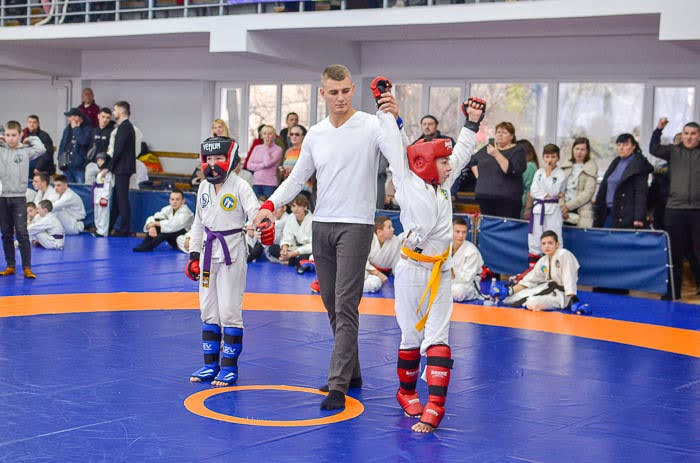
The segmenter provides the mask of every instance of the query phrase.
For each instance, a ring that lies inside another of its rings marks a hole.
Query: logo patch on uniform
[[[557,259],[555,262],[555,267],[560,268],[560,263]]]
[[[449,198],[447,191],[445,189],[441,189],[441,192],[445,200],[448,200]]]
[[[220,204],[223,210],[230,211],[235,209],[237,205],[237,201],[235,197],[231,194],[226,194],[220,199]]]
[[[208,193],[203,193],[200,199],[200,207],[203,209],[207,207],[210,201],[210,198]]]

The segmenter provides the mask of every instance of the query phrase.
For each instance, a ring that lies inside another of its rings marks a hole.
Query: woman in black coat
[[[594,223],[594,227],[617,228],[641,228],[645,226],[647,216],[646,212],[648,185],[648,178],[653,168],[643,155],[637,142],[631,134],[625,133],[617,137],[617,156],[608,168],[600,185],[596,198]]]

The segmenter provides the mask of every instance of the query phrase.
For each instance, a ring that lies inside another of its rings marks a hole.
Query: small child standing
[[[184,273],[192,280],[200,280],[199,295],[202,325],[202,342],[205,365],[190,376],[191,382],[212,381],[212,386],[229,386],[238,380],[238,367],[237,362],[242,350],[243,325],[242,314],[242,300],[246,282],[248,249],[245,238],[246,224],[252,220],[259,208],[259,203],[250,185],[235,174],[234,170],[240,161],[237,142],[227,137],[210,137],[201,144],[201,160],[204,177],[198,188],[195,217],[190,232],[190,259]],[[262,244],[269,244],[274,238],[274,225],[272,224],[262,232]],[[219,364],[220,350],[224,350]],[[204,240],[204,249],[200,256]]]
[[[96,226],[95,236],[100,237],[106,237],[108,232],[110,213],[110,205],[114,184],[113,175],[109,170],[109,166],[111,159],[106,153],[97,153],[95,161],[99,171],[96,176],[92,189],[92,194],[95,228]]]
[[[64,230],[62,225],[57,216],[52,212],[53,208],[51,201],[46,199],[40,201],[37,208],[39,217],[36,217],[32,224],[28,228],[29,237],[31,242],[46,249],[61,250],[64,246]]]

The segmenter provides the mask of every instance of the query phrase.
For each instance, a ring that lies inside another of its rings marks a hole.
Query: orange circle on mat
[[[228,392],[251,390],[273,390],[305,392],[324,396],[328,394],[313,388],[282,385],[251,385],[249,386],[236,386],[208,389],[193,394],[185,399],[184,404],[187,410],[200,416],[226,422],[253,426],[286,427],[315,426],[330,424],[352,419],[363,413],[364,407],[360,401],[346,395],[345,410],[330,416],[320,418],[299,420],[263,420],[243,418],[216,412],[206,407],[204,403],[209,397]]]

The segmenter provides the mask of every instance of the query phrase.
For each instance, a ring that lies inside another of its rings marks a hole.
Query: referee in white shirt
[[[352,103],[355,87],[348,69],[341,65],[332,65],[323,70],[320,94],[327,104],[329,116],[312,127],[303,141],[300,157],[289,176],[261,208],[254,221],[256,227],[266,218],[274,222],[272,213],[277,205],[289,203],[302,189],[308,179],[315,171],[318,185],[317,201],[312,228],[312,246],[322,299],[328,314],[334,335],[334,346],[328,373],[329,394],[321,404],[321,409],[339,409],[344,407],[346,393],[349,387],[359,387],[362,383],[358,352],[359,303],[363,292],[364,269],[371,246],[377,191],[377,176],[380,153],[403,149],[398,123],[398,107],[391,93],[383,94],[377,116],[354,110]]]

